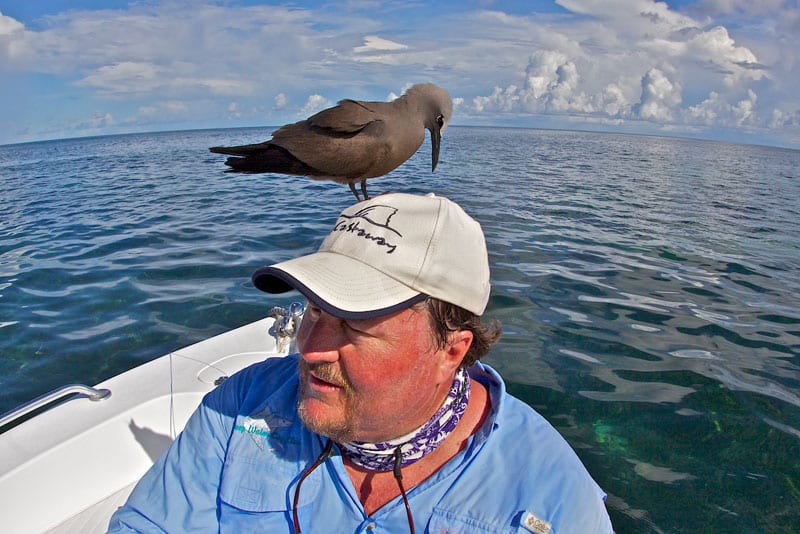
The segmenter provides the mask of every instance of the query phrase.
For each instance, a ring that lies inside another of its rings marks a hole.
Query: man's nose
[[[310,363],[325,362],[330,362],[338,360],[339,356],[338,348],[343,344],[341,326],[341,320],[317,309],[307,311],[302,320],[297,340],[298,348],[302,358]]]

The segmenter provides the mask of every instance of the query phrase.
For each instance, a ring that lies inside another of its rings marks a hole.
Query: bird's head
[[[451,97],[448,91],[433,84],[418,84],[413,86],[406,91],[406,96],[419,104],[423,113],[425,128],[429,130],[431,135],[432,155],[432,173],[438,164],[441,139],[443,133],[447,127],[452,116],[453,105]]]

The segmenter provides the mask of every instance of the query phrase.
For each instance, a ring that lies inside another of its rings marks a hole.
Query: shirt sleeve
[[[218,532],[217,495],[227,444],[235,420],[238,404],[234,381],[229,379],[218,388],[205,396],[201,404],[189,419],[185,428],[168,450],[147,472],[136,486],[127,501],[111,518],[108,532]]]

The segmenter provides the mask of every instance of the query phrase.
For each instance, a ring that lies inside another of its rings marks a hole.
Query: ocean
[[[489,247],[493,289],[486,317],[502,321],[504,336],[486,360],[505,377],[509,390],[539,411],[567,438],[605,492],[617,532],[800,532],[800,151],[686,139],[530,129],[450,127],[444,136],[439,167],[431,174],[428,141],[413,158],[390,175],[369,181],[370,192],[434,192],[458,202],[483,225]],[[254,290],[249,277],[257,267],[314,251],[342,209],[355,201],[347,186],[295,177],[225,174],[222,156],[209,153],[206,148],[268,139],[270,128],[123,135],[0,146],[0,413],[67,382],[93,384],[178,348],[263,317],[270,307],[299,300],[297,293],[273,298]]]

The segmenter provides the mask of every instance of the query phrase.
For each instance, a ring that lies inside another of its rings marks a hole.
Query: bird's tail
[[[295,175],[317,176],[323,174],[311,167],[296,158],[284,148],[268,143],[262,143],[255,145],[247,145],[235,147],[213,147],[208,150],[213,152],[237,156],[228,158],[224,163],[231,167],[230,172],[257,173],[277,173]]]
[[[269,145],[266,143],[259,143],[257,144],[253,144],[228,147],[218,146],[209,148],[210,152],[214,153],[239,156],[247,156],[257,154],[268,149]]]

